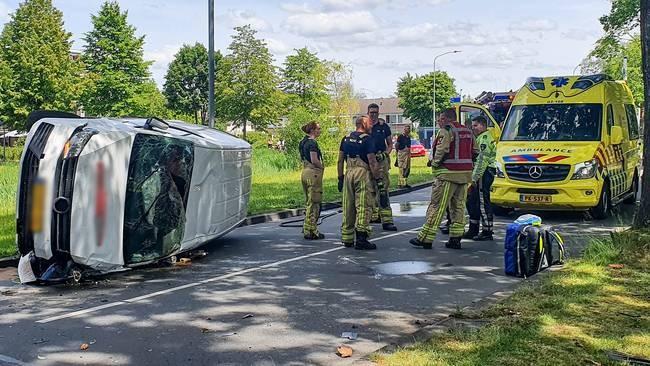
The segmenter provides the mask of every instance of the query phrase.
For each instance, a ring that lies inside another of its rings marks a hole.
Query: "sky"
[[[215,0],[215,46],[225,54],[235,26],[251,24],[265,40],[278,65],[297,48],[307,47],[321,58],[341,62],[352,68],[355,90],[370,97],[387,97],[395,95],[397,82],[407,73],[420,74],[432,72],[434,56],[457,49],[462,52],[441,56],[436,63],[436,69],[447,71],[455,80],[456,88],[474,97],[482,91],[505,91],[520,88],[529,76],[569,75],[589,52],[602,33],[598,18],[609,11],[611,5],[609,0],[278,0]],[[119,0],[122,9],[128,11],[129,22],[136,27],[138,35],[145,35],[145,59],[153,61],[152,74],[159,86],[163,85],[168,64],[182,45],[200,42],[207,45],[207,0]],[[91,14],[97,13],[103,0],[53,0],[55,6],[63,12],[66,29],[73,34],[73,50],[83,50],[83,34],[91,29]],[[19,0],[0,0],[0,23],[4,24],[19,4]]]

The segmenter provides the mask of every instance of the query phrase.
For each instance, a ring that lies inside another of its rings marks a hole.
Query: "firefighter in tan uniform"
[[[397,231],[396,225],[394,225],[388,192],[390,187],[390,154],[393,148],[392,133],[389,125],[383,119],[379,118],[379,106],[373,103],[368,106],[368,113],[372,123],[371,135],[374,144],[375,152],[382,178],[382,184],[375,185],[376,198],[373,202],[371,223],[382,223],[382,229],[388,231]]]
[[[410,126],[405,126],[402,134],[397,137],[397,139],[395,148],[397,157],[395,166],[399,168],[398,188],[412,188],[407,184],[407,179],[410,174],[411,160],[411,150],[410,152],[411,144],[411,130]]]
[[[367,240],[371,232],[370,221],[374,196],[374,183],[382,184],[380,171],[374,151],[373,140],[369,134],[372,124],[368,116],[362,116],[356,119],[356,131],[342,139],[339,154],[337,166],[338,176],[338,190],[343,193],[343,215],[341,231],[341,240],[346,247],[354,247],[359,250],[376,250],[376,245]],[[344,162],[347,167],[344,175]]]
[[[323,193],[322,184],[324,169],[322,154],[316,141],[321,132],[320,126],[315,122],[310,122],[301,128],[306,135],[300,143],[299,148],[301,158],[303,165],[303,170],[301,176],[301,180],[306,200],[306,210],[303,228],[304,238],[308,240],[324,239],[324,235],[318,231],[317,224],[320,214]]]
[[[478,149],[472,132],[456,121],[456,113],[454,109],[448,109],[442,113],[438,121],[440,129],[433,146],[435,150],[431,163],[434,175],[434,179],[431,200],[427,211],[425,223],[419,233],[417,238],[411,239],[410,243],[415,246],[431,249],[439,226],[449,206],[451,222],[450,227],[450,237],[445,247],[455,249],[461,249],[461,240],[464,233],[465,207],[468,186],[472,181],[473,161],[478,154]]]

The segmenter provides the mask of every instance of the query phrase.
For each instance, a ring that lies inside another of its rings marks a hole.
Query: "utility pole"
[[[214,0],[208,0],[209,33],[209,51],[208,59],[209,65],[209,104],[208,108],[209,120],[209,127],[214,128],[215,107],[214,102],[215,104],[215,76],[214,53]]]
[[[650,0],[641,0],[640,15],[640,26],[642,49],[642,62],[644,86],[645,87],[644,98],[643,125],[643,165],[644,173],[641,180],[641,189],[640,204],[637,209],[634,222],[634,227],[638,229],[645,228],[650,225]]]

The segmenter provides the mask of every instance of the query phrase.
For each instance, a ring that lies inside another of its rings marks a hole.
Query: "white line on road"
[[[183,285],[124,300],[97,306],[35,321],[42,324],[48,323],[63,319],[76,317],[109,308],[135,303],[147,299],[201,285],[227,279],[244,274],[258,271],[309,258],[345,249],[344,245],[333,248],[279,261],[260,266],[237,271],[204,280]],[[408,233],[416,232],[419,228],[409,230],[395,233],[375,238],[369,241],[377,241]]]

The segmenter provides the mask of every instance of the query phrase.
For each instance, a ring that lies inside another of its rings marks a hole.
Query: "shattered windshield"
[[[512,107],[502,134],[501,141],[598,141],[601,135],[602,105],[598,104],[547,104],[545,105],[522,105]]]
[[[131,264],[149,261],[169,255],[180,247],[186,219],[185,214],[193,163],[193,145],[188,142],[158,135],[138,134],[135,139],[131,155],[125,205],[125,221],[124,240],[125,262]]]

